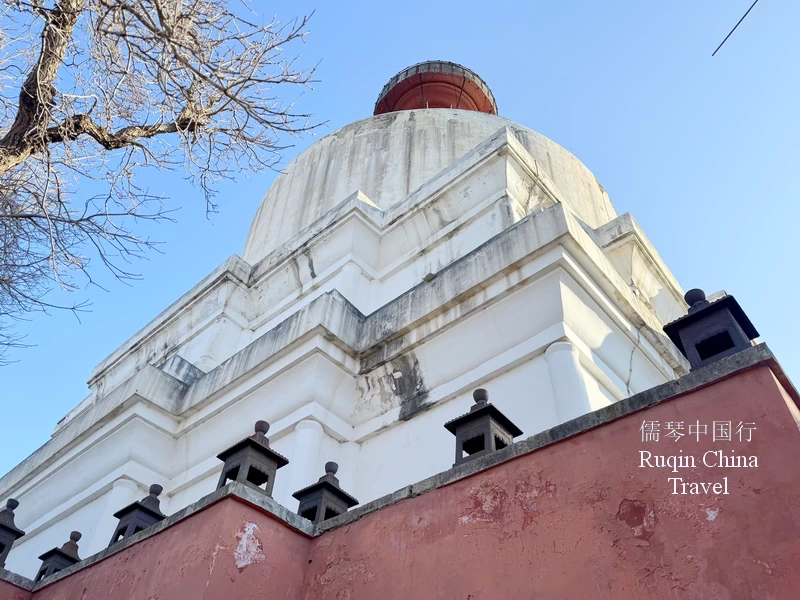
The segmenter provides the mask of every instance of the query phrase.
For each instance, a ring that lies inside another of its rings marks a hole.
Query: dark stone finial
[[[287,458],[272,450],[266,435],[270,428],[269,422],[262,420],[257,420],[254,427],[254,434],[244,439],[217,455],[217,458],[224,462],[217,489],[222,488],[230,481],[234,481],[251,486],[271,497],[277,470],[289,463]]]
[[[688,290],[684,296],[686,303],[691,307],[699,303],[704,303],[706,300],[706,296],[703,290],[698,288]]]
[[[467,413],[448,422],[444,425],[456,438],[455,466],[467,461],[504,448],[513,443],[513,438],[522,434],[521,430],[496,407],[488,402],[488,390],[480,388],[473,392],[474,404]]]
[[[152,484],[149,488],[149,495],[138,502],[134,502],[119,510],[113,515],[119,522],[108,546],[110,546],[121,540],[136,534],[163,520],[165,516],[161,511],[158,496],[163,492],[163,487],[158,484]]]
[[[480,403],[484,403],[488,402],[489,395],[487,390],[482,388],[478,388],[473,393],[473,399],[476,404]]]
[[[20,504],[16,499],[9,498],[4,509],[0,510],[0,568],[4,568],[6,559],[14,542],[26,534],[16,526],[14,520],[15,516],[14,511]]]
[[[733,296],[724,294],[712,301],[708,300],[702,289],[692,289],[685,293],[684,298],[689,307],[686,315],[664,326],[663,330],[681,353],[688,359],[692,370],[702,367],[743,350],[751,346],[750,341],[758,337],[758,332]]]
[[[36,583],[72,565],[77,563],[81,560],[78,554],[78,542],[82,536],[79,531],[72,531],[70,534],[70,539],[59,548],[53,548],[39,557],[43,562],[35,578]]]
[[[62,553],[76,560],[76,562],[80,560],[78,553],[78,546],[77,542],[81,539],[82,535],[79,531],[72,531],[69,536],[69,540],[62,545],[60,549]]]
[[[339,467],[336,462],[330,461],[325,464],[325,474],[315,483],[294,493],[293,497],[300,501],[297,514],[311,521],[316,524],[344,513],[350,508],[358,504],[358,500],[341,489],[339,481],[335,476]]]

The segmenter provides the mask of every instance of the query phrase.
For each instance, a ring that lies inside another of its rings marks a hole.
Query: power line
[[[750,7],[740,19],[717,48],[712,54],[712,58],[738,27],[741,23],[747,16],[755,5],[757,4],[758,0],[755,0]]]
[[[758,0],[755,0],[753,3],[739,20],[733,28],[712,54],[712,58],[719,50],[733,33],[747,16],[756,4],[757,4]]]

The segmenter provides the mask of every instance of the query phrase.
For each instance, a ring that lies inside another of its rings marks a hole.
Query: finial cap
[[[158,497],[163,491],[163,487],[160,485],[156,484],[152,484],[149,488],[149,494]]]
[[[338,471],[339,466],[336,462],[330,461],[325,464],[325,470],[326,474],[328,474],[335,475]]]
[[[684,298],[686,302],[690,307],[700,302],[704,302],[706,300],[706,296],[703,290],[698,288],[690,290],[686,292]]]
[[[11,498],[9,498],[6,503],[6,508],[11,511],[15,510],[19,505],[19,504],[18,500]]]
[[[482,388],[478,388],[473,393],[473,398],[476,403],[483,403],[488,402],[489,395],[487,390]]]
[[[260,433],[265,435],[269,430],[270,426],[268,422],[263,420],[258,420],[255,424],[255,433]]]
[[[79,531],[72,531],[70,534],[70,540],[77,543],[80,539],[81,539],[82,535]]]

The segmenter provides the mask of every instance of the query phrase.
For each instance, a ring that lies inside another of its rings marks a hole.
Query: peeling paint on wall
[[[239,542],[234,552],[234,557],[236,566],[240,571],[254,563],[263,561],[265,558],[262,548],[262,542],[255,536],[255,532],[259,531],[259,527],[255,523],[249,522],[245,522],[238,532],[236,536]]]
[[[336,600],[351,600],[356,597],[355,592],[356,586],[360,587],[375,580],[375,575],[368,567],[368,560],[363,557],[351,558],[346,546],[339,544],[330,551],[323,571],[316,575],[311,584],[311,590],[320,597],[331,597],[323,595],[323,590],[332,590],[338,588],[336,595]]]
[[[474,523],[495,523],[500,524],[504,522],[506,513],[509,503],[509,496],[504,487],[488,482],[470,489],[464,503],[465,508],[458,520],[459,524],[464,525]]]
[[[655,511],[653,506],[647,502],[640,500],[632,500],[625,498],[620,504],[616,518],[630,527],[634,538],[645,540],[649,540],[653,535],[657,521]]]

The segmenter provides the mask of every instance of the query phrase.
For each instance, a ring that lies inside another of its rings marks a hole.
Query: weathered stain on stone
[[[643,540],[649,540],[654,533],[657,522],[654,507],[647,502],[640,500],[631,500],[626,498],[620,503],[616,518],[630,527],[633,533],[633,537]]]
[[[431,407],[427,404],[428,390],[424,382],[419,362],[412,352],[408,352],[364,374],[359,378],[357,386],[358,398],[354,413],[371,413],[377,410],[383,413],[399,406],[400,410],[399,420],[408,420]]]
[[[317,274],[316,274],[311,253],[308,249],[304,253],[308,263],[309,273],[310,271],[311,278],[316,278]]]
[[[400,403],[400,420],[408,420],[427,409],[425,405],[428,397],[428,391],[425,386],[418,359],[410,352],[391,361],[394,384],[394,392]],[[397,373],[401,373],[398,378]]]

